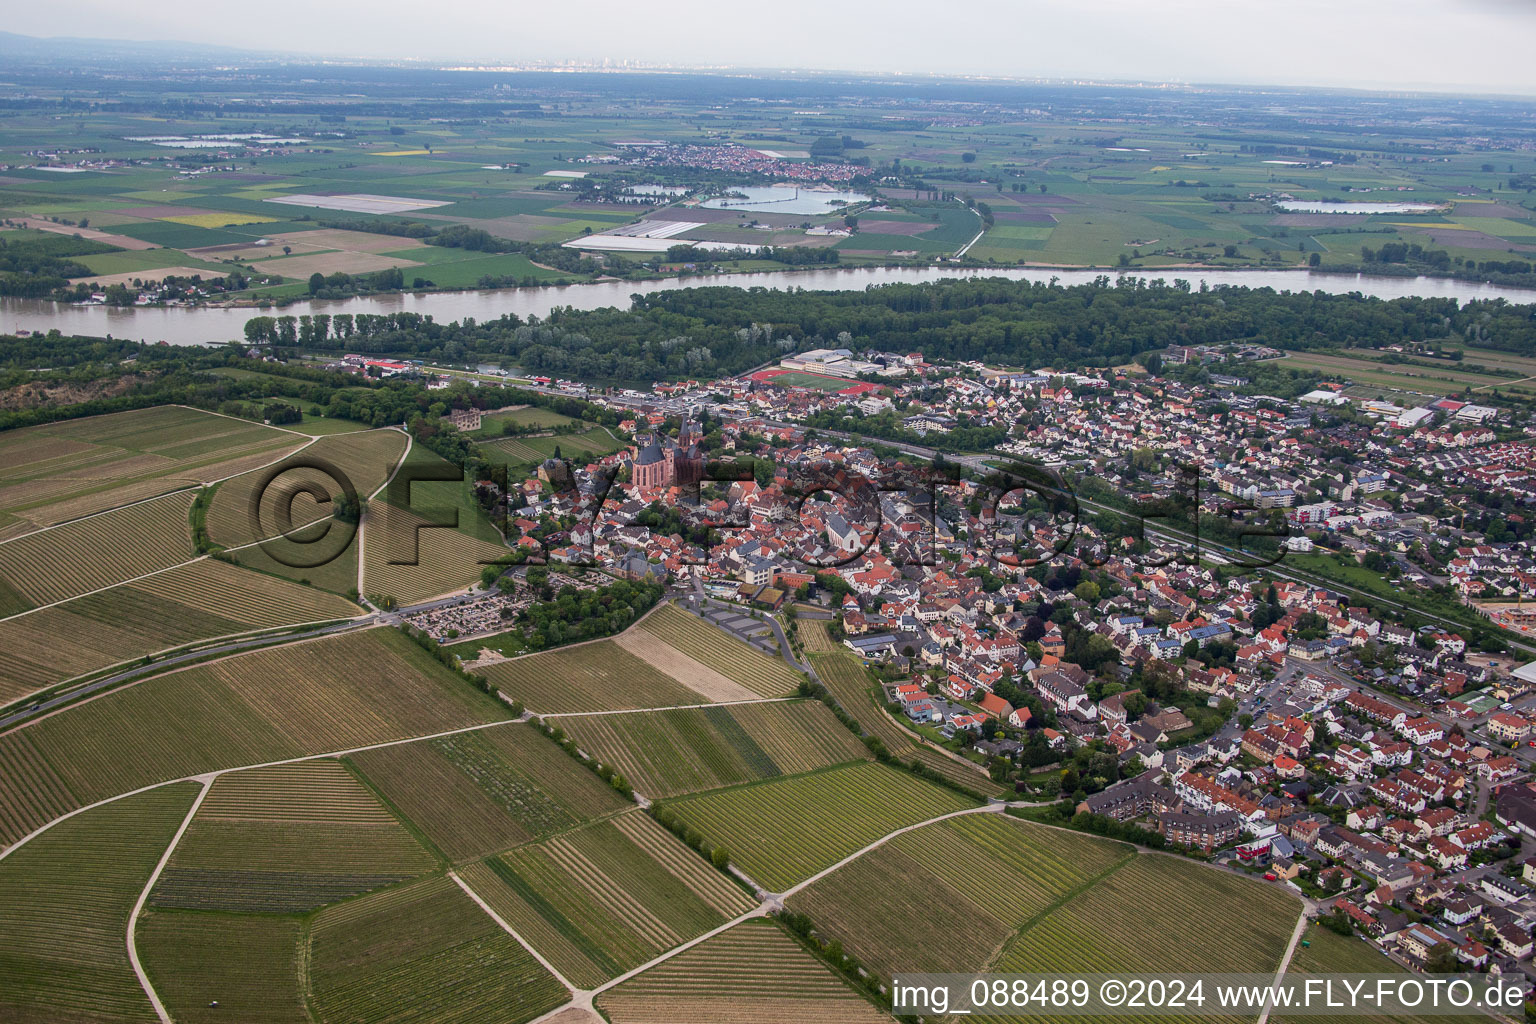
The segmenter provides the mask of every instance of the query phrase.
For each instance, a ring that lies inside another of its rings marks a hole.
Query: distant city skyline
[[[1536,5],[1525,0],[1297,0],[1281,5],[1265,0],[1237,0],[1218,6],[1192,0],[1098,0],[1088,5],[1042,0],[978,0],[953,8],[900,0],[869,4],[781,0],[771,5],[728,5],[682,0],[658,7],[592,0],[576,8],[469,0],[439,0],[428,8],[401,0],[310,2],[271,0],[242,14],[237,30],[194,0],[160,0],[152,5],[123,5],[113,0],[77,0],[65,11],[49,5],[7,4],[6,30],[29,35],[175,41],[347,58],[418,59],[449,65],[502,65],[536,61],[629,62],[658,65],[1123,81],[1306,86],[1403,91],[1475,92],[1536,96],[1536,62],[1528,57],[1536,37]]]

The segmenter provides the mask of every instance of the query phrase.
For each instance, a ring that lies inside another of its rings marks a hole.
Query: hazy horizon
[[[1536,64],[1527,55],[1536,37],[1536,5],[1520,0],[1359,0],[1344,6],[1324,0],[1295,0],[1281,7],[1263,0],[1239,0],[1216,9],[1194,0],[1099,0],[1090,7],[1031,0],[980,0],[951,11],[899,0],[872,7],[816,4],[801,0],[734,8],[688,0],[658,8],[593,0],[575,17],[563,9],[499,5],[480,0],[440,0],[424,20],[421,6],[392,0],[305,3],[271,0],[241,24],[238,39],[200,3],[177,0],[127,7],[104,0],[77,0],[62,23],[56,9],[40,5],[9,10],[6,29],[17,34],[207,44],[324,57],[484,65],[530,62],[638,63],[703,69],[711,67],[1068,80],[1129,81],[1536,95]]]

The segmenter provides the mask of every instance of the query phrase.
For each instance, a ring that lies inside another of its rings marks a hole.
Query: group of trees
[[[606,586],[584,590],[571,585],[563,586],[552,600],[536,602],[522,611],[518,618],[530,649],[538,650],[616,633],[626,628],[653,606],[663,593],[662,584],[619,580]]]
[[[530,372],[631,382],[739,373],[799,349],[829,345],[845,333],[854,347],[923,352],[932,359],[976,359],[1007,365],[1052,365],[1060,368],[1117,363],[1171,345],[1258,343],[1283,348],[1383,348],[1387,345],[1477,335],[1480,345],[1526,354],[1536,353],[1536,321],[1529,308],[1496,300],[1459,303],[1451,298],[1364,299],[1357,295],[1290,293],[1233,287],[1196,290],[1185,285],[1105,278],[1073,287],[992,278],[888,285],[856,291],[822,292],[706,287],[635,296],[630,309],[556,309],[544,318],[437,323],[429,317],[405,313],[351,318],[333,317],[328,336],[316,324],[314,345],[334,338],[352,350],[463,361],[476,356],[508,359]],[[246,336],[253,341],[297,342],[282,318],[258,317]]]

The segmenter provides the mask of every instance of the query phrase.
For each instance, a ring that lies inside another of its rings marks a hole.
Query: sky
[[[534,60],[840,70],[1033,78],[1298,85],[1536,95],[1536,0],[1027,0],[968,0],[955,4],[925,0],[766,0],[750,4],[720,0],[664,0],[657,2],[475,0],[264,0],[233,19],[203,0],[155,0],[151,3],[93,0],[45,4],[0,0],[5,30],[28,35],[172,40],[347,57],[415,58],[450,64],[510,64]]]

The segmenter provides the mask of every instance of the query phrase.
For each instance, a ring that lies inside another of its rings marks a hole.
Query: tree
[[[308,278],[308,290],[311,295],[317,295],[325,286],[325,278],[321,273],[315,272]]]
[[[1320,253],[1314,252],[1309,255],[1308,262],[1309,266],[1315,268],[1321,266],[1321,257]]]
[[[1074,593],[1079,599],[1091,604],[1097,602],[1100,596],[1100,589],[1098,585],[1091,581],[1083,581],[1074,588]]]

